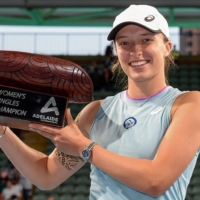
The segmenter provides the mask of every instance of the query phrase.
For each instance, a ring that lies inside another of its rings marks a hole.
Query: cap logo
[[[150,22],[154,20],[156,18],[152,15],[150,15],[146,17],[145,18],[144,20],[148,22]]]

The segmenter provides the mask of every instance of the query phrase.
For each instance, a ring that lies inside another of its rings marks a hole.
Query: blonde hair
[[[120,84],[122,85],[122,89],[127,89],[128,87],[128,78],[126,74],[124,72],[117,57],[116,57],[112,60],[114,61],[113,64],[112,69],[111,69],[113,74],[113,78],[117,79],[116,80],[116,84]],[[168,79],[169,73],[172,67],[176,66],[175,61],[176,57],[177,59],[178,53],[175,51],[171,51],[169,55],[165,58],[164,68],[165,80],[166,84],[169,85],[169,83]],[[163,34],[164,41],[165,43],[169,42],[169,39],[164,35]]]

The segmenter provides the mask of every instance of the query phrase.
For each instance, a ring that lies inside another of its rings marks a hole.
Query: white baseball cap
[[[169,37],[169,29],[168,24],[166,20],[163,16],[157,9],[151,6],[145,5],[130,5],[127,9],[122,12],[117,16],[116,16],[115,20],[113,24],[113,27],[109,34],[107,38],[109,40],[114,40],[117,33],[122,28],[127,25],[132,24],[138,25],[147,29],[153,32],[160,32],[164,34],[168,39]]]

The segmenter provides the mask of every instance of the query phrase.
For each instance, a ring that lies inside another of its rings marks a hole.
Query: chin
[[[128,79],[132,80],[130,81],[139,82],[143,82],[148,80],[148,78],[146,77],[133,77]]]

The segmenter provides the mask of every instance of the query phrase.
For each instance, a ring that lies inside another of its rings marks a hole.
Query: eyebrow
[[[149,36],[147,35],[154,36],[158,34],[159,33],[152,32],[147,33],[141,34],[141,36]]]
[[[115,39],[118,40],[122,38],[127,38],[129,36],[120,36]]]

